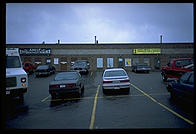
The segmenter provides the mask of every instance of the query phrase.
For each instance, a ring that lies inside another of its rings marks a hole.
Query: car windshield
[[[78,74],[74,72],[67,72],[65,73],[61,73],[57,74],[54,80],[56,81],[63,80],[74,80],[78,79]]]
[[[122,70],[114,70],[112,71],[106,71],[104,75],[104,77],[109,77],[122,76],[127,76],[125,72]]]
[[[139,65],[136,67],[148,67],[148,65]]]
[[[37,69],[48,69],[48,65],[40,65],[42,66],[38,66]]]
[[[21,63],[19,57],[17,56],[6,56],[6,68],[20,68],[21,67]]]
[[[74,66],[85,66],[86,64],[86,62],[76,62],[75,61]]]

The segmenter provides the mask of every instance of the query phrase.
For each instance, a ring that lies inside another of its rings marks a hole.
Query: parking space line
[[[177,116],[187,122],[192,125],[194,125],[194,122],[191,121],[182,116],[176,112],[172,110],[166,106],[162,104],[153,98],[148,94],[146,93],[142,90],[137,87],[133,84],[131,83],[132,86],[143,94],[149,98],[154,102],[158,104],[164,108],[165,109]]]
[[[97,97],[97,99],[110,98],[118,98],[123,97],[138,96],[146,96],[143,94],[131,94],[127,95],[118,95],[112,96],[114,95],[108,96],[101,96]],[[53,100],[48,99],[49,97],[50,96],[46,97],[45,98],[41,100],[41,102],[52,101],[65,101],[74,100],[78,100],[82,98],[74,98],[76,97],[72,98],[68,98],[56,99],[51,99]],[[170,95],[169,93],[152,93],[150,94],[149,95],[157,96]],[[94,99],[94,97],[84,97],[81,99]]]
[[[47,100],[50,96],[50,95],[41,100],[41,102],[43,102]]]
[[[100,87],[100,85],[98,85],[95,97],[94,98],[93,111],[92,110],[91,120],[90,124],[89,129],[93,129],[95,118],[96,107],[97,103],[97,100],[98,96],[97,98]]]
[[[92,76],[93,72],[91,72],[90,76]]]

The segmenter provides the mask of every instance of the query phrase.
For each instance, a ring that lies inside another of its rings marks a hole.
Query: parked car
[[[50,82],[49,87],[49,93],[51,94],[52,98],[56,98],[57,96],[62,95],[68,93],[76,93],[77,97],[80,97],[84,91],[84,86],[82,78],[79,72],[75,71],[71,71],[67,72],[63,72],[56,74],[56,75],[53,81]]]
[[[151,71],[151,67],[150,67],[146,64],[138,64],[133,66],[132,67],[132,71],[137,73],[138,72],[144,72],[149,73]]]
[[[90,66],[88,61],[86,60],[78,60],[74,62],[72,68],[71,66],[71,70],[75,70],[79,72],[79,73],[83,73],[87,74],[89,71]]]
[[[192,72],[188,72],[183,75],[178,79],[173,80],[169,82],[168,81],[167,89],[169,93],[170,91],[171,99],[175,100],[180,99],[186,102],[193,103],[194,101],[194,71],[190,71]]]
[[[23,68],[26,72],[28,74],[32,74],[34,72],[35,68],[35,67],[32,63],[28,62],[25,62],[23,66]]]
[[[192,58],[178,58],[170,60],[168,64],[166,66],[162,66],[161,71],[162,79],[165,83],[168,79],[168,78],[172,79],[175,78],[173,79],[177,78],[177,79],[181,77],[184,73],[191,71],[193,71],[194,66],[194,62]]]
[[[55,67],[52,67],[54,66],[47,64],[49,65],[40,65],[36,68],[35,73],[36,77],[41,76],[48,76],[55,73]]]
[[[114,68],[112,69],[105,69],[103,73],[102,80],[102,89],[104,94],[106,94],[110,91],[116,92],[117,90],[117,92],[122,91],[127,93],[128,95],[130,91],[130,79],[127,73],[124,69],[120,68]]]

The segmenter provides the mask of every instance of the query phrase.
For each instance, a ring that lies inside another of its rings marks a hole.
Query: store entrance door
[[[158,70],[160,69],[160,58],[159,57],[155,57],[154,62],[154,68]]]
[[[67,71],[67,58],[65,57],[61,57],[60,62],[60,71]]]

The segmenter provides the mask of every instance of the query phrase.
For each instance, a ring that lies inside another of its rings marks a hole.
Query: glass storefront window
[[[103,58],[97,58],[97,68],[103,68]]]

